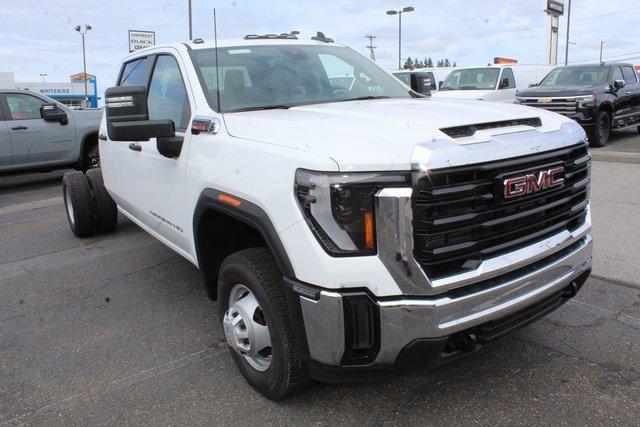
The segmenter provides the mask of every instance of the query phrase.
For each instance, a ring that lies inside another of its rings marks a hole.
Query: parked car
[[[583,126],[588,133],[590,146],[601,147],[607,143],[611,131],[635,126],[640,130],[640,86],[634,65],[623,63],[606,64],[577,65],[557,67],[552,71],[536,86],[518,91],[515,102],[524,105],[542,108],[562,114],[575,120]]]
[[[340,381],[421,366],[434,366],[467,354],[552,311],[577,293],[589,274],[592,260],[589,178],[590,160],[583,130],[576,122],[552,112],[513,105],[420,97],[365,57],[320,35],[312,42],[289,35],[253,36],[240,40],[226,40],[219,45],[201,41],[145,48],[123,59],[116,86],[106,90],[106,112],[100,127],[101,169],[64,174],[63,196],[71,230],[80,237],[116,229],[118,211],[202,270],[208,295],[219,301],[218,320],[235,363],[248,382],[272,400],[302,391],[310,379]],[[357,82],[348,89],[334,80],[336,63],[356,70]]]
[[[102,110],[73,110],[54,100],[43,95],[24,90],[0,90],[0,173],[33,170],[47,170],[58,168],[74,167],[85,170],[99,165],[99,158],[97,138],[99,126],[102,114]]]
[[[514,103],[516,92],[537,83],[555,67],[544,65],[495,64],[484,67],[464,68],[457,68],[446,77],[440,86],[437,97],[441,97],[461,99],[470,99],[497,102]]]

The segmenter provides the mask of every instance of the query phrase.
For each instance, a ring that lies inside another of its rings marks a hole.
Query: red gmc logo
[[[505,199],[510,199],[524,196],[528,194],[535,193],[550,188],[562,186],[565,181],[564,176],[565,168],[562,166],[552,168],[520,176],[512,177],[503,180],[503,186],[504,190],[503,194]]]

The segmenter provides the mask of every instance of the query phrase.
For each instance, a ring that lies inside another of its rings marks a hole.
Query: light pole
[[[565,52],[565,66],[568,65],[568,51],[570,42],[569,41],[570,26],[571,6],[571,0],[568,0],[567,19],[566,39]]]
[[[403,9],[399,10],[389,10],[385,13],[388,15],[395,15],[397,14],[399,18],[399,33],[398,41],[399,45],[398,50],[398,70],[402,69],[401,68],[401,19],[402,13],[410,12],[414,11],[414,7],[404,7]]]
[[[83,60],[84,86],[84,92],[85,96],[84,103],[84,108],[88,108],[88,92],[87,81],[86,60],[85,39],[85,35],[88,31],[92,29],[91,25],[85,24],[83,26],[79,25],[75,26],[75,31],[79,32],[82,37]]]
[[[598,62],[602,63],[603,55],[603,47],[604,41],[601,41],[600,44],[600,61]]]
[[[48,75],[45,73],[40,73],[40,75],[42,78],[42,86],[43,92],[44,92],[46,88],[45,83],[45,77]]]
[[[188,2],[188,14],[189,34],[189,41],[193,40],[192,27],[192,1],[190,0]]]

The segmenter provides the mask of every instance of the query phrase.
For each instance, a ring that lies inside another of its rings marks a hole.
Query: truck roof
[[[252,38],[248,39],[242,38],[231,38],[229,39],[218,39],[217,45],[222,48],[231,47],[254,46],[285,45],[333,45],[343,47],[348,47],[342,44],[333,42],[329,43],[321,41],[308,39],[280,38]],[[153,51],[157,49],[170,48],[181,49],[185,47],[195,50],[203,49],[214,48],[215,44],[213,40],[194,39],[194,40],[181,43],[175,43],[158,45],[133,52],[124,58],[137,56],[144,52],[145,53]]]

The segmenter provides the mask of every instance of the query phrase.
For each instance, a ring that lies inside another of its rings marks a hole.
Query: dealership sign
[[[151,31],[145,31],[129,30],[129,51],[132,52],[149,47],[155,45],[155,32]]]

